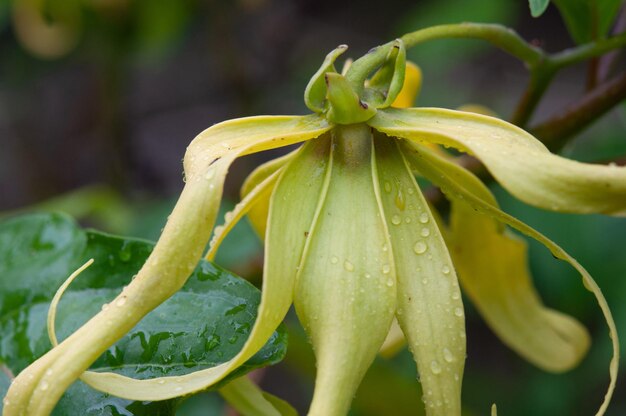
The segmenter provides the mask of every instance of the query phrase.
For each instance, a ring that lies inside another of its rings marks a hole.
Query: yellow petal
[[[456,275],[449,253],[435,220],[411,172],[398,148],[395,140],[379,134],[375,140],[377,176],[383,209],[388,222],[389,232],[397,276],[398,296],[397,318],[406,338],[417,365],[423,392],[427,415],[461,415],[461,386],[466,352],[464,312]]]
[[[597,413],[599,415],[604,414],[615,388],[619,358],[619,346],[616,327],[608,305],[600,289],[586,270],[560,247],[537,231],[522,222],[498,209],[489,196],[484,197],[486,188],[479,185],[479,181],[473,176],[461,169],[450,169],[449,163],[444,161],[426,149],[418,150],[414,148],[412,161],[417,169],[427,178],[442,189],[455,203],[466,204],[477,213],[511,226],[526,235],[536,240],[548,248],[554,257],[566,261],[578,271],[582,278],[584,286],[595,296],[608,326],[613,348],[613,357],[609,365],[610,381],[604,400]],[[560,324],[565,326],[557,329],[569,334],[575,334],[577,324],[572,324],[572,321],[559,314],[553,314],[548,312],[549,319],[553,319],[551,325]]]
[[[268,177],[278,170],[282,168],[287,162],[293,158],[295,151],[286,155],[269,161],[259,166],[247,177],[242,186],[240,193],[242,200]],[[248,218],[253,228],[263,241],[265,234],[267,221],[267,217],[269,213],[269,197],[265,198],[265,192],[249,209],[247,213]]]
[[[377,354],[389,330],[395,310],[396,294],[395,272],[390,250],[384,251],[383,246],[389,246],[386,229],[375,194],[372,173],[372,140],[370,130],[364,125],[337,127],[333,132],[332,156],[328,163],[332,176],[316,222],[310,233],[298,276],[294,302],[298,316],[310,339],[315,352],[317,367],[315,390],[309,414],[313,416],[342,416],[348,413],[352,399],[362,378]]]
[[[450,232],[449,241],[462,285],[485,320],[503,342],[533,364],[547,371],[558,372],[566,371],[577,365],[589,349],[590,339],[585,328],[573,318],[544,306],[533,285],[527,262],[527,246],[525,241],[509,232],[494,219],[478,213],[468,204],[453,199],[450,220]],[[497,208],[497,202],[481,181],[466,170],[419,145],[413,145],[420,153],[427,154],[430,161],[462,183],[465,189]]]
[[[104,309],[61,343],[20,373],[9,389],[4,414],[37,416],[49,414],[65,390],[111,345],[133,327],[140,319],[182,287],[200,259],[218,210],[224,179],[229,166],[235,158],[241,155],[282,146],[318,137],[330,128],[326,121],[317,116],[294,117],[281,116],[277,117],[257,117],[233,120],[218,124],[202,132],[189,146],[184,162],[186,177],[186,185],[152,253],[136,277],[115,300],[124,298],[124,307]],[[97,377],[84,376],[86,380],[97,388],[122,397],[139,400],[161,400],[201,390],[218,381],[256,352],[263,345],[280,322],[288,306],[281,305],[284,291],[289,292],[288,282],[278,280],[267,284],[270,288],[263,291],[259,316],[252,333],[243,350],[232,360],[217,367],[181,377],[168,377],[151,380],[134,380],[110,373],[98,373]],[[272,313],[265,312],[272,303]]]
[[[433,142],[454,147],[472,154],[481,160],[501,185],[518,198],[530,204],[547,209],[565,212],[588,213],[626,214],[626,167],[595,165],[582,163],[566,159],[550,153],[544,145],[528,133],[504,121],[491,117],[459,111],[429,108],[409,109],[389,109],[380,110],[375,117],[368,121],[369,125],[386,134],[419,142]]]
[[[422,73],[420,68],[415,64],[407,60],[406,65],[404,81],[401,91],[392,104],[392,107],[399,108],[405,108],[412,107],[415,103],[421,89],[422,79]]]
[[[246,376],[244,376],[230,382],[219,390],[220,394],[229,404],[234,409],[242,416],[297,416],[297,412],[289,405],[285,402],[275,397],[270,395],[262,390]],[[273,403],[276,400],[280,400],[281,404],[280,408]]]

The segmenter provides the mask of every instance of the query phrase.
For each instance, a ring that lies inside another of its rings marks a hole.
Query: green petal
[[[398,284],[398,305],[397,318],[403,330],[417,365],[423,389],[427,415],[461,415],[461,387],[466,350],[464,314],[460,291],[450,255],[432,214],[395,141],[379,134],[375,141],[377,173],[382,204],[388,223],[392,250],[395,261]]]
[[[269,161],[259,166],[247,177],[242,186],[240,193],[241,198],[243,199],[268,177],[288,163],[292,159],[296,152],[296,150],[286,155]],[[267,223],[267,218],[269,214],[269,197],[264,194],[249,208],[247,214],[248,218],[253,228],[261,239],[264,240]]]
[[[533,285],[527,262],[527,246],[525,241],[508,232],[500,223],[489,217],[477,213],[467,204],[453,200],[450,220],[451,224],[449,241],[463,287],[485,320],[503,342],[533,364],[547,371],[560,372],[569,370],[578,364],[589,348],[590,338],[585,328],[573,318],[544,306]],[[471,173],[422,146],[414,145],[420,153],[428,154],[431,161],[464,184],[465,189],[497,208],[497,202],[488,189]]]
[[[270,395],[262,390],[254,383],[249,378],[244,376],[230,382],[218,391],[234,410],[235,409],[241,416],[297,416],[297,412],[288,404],[280,399]],[[280,407],[274,405],[273,401],[280,401]]]
[[[553,242],[532,228],[522,222],[498,209],[491,199],[493,197],[484,197],[485,188],[478,186],[479,181],[473,176],[461,169],[450,169],[449,163],[442,163],[442,159],[424,149],[414,152],[412,161],[422,174],[439,187],[456,203],[465,204],[478,213],[508,225],[543,244],[556,258],[566,261],[579,272],[586,288],[595,296],[609,328],[609,335],[611,339],[613,348],[613,357],[609,365],[610,381],[609,386],[603,402],[597,414],[602,415],[606,411],[614,390],[617,376],[619,357],[619,344],[615,324],[608,305],[600,289],[590,275],[579,263]],[[576,333],[571,329],[577,325],[561,315],[553,315],[550,319],[554,319],[552,325],[557,322],[567,325],[563,328],[557,328],[565,333]],[[477,192],[473,191],[483,188]]]
[[[454,147],[472,154],[479,158],[502,186],[518,198],[530,204],[547,209],[564,212],[587,213],[626,214],[626,167],[595,165],[582,163],[566,159],[550,153],[543,144],[528,133],[502,120],[482,115],[458,111],[430,108],[408,109],[391,109],[379,110],[377,115],[368,121],[369,125],[386,134],[419,142],[433,142]]]
[[[362,378],[377,354],[389,330],[396,306],[396,278],[390,251],[383,248],[389,246],[386,229],[375,194],[375,185],[372,175],[372,140],[370,130],[364,125],[337,127],[333,132],[332,156],[329,162],[331,175],[326,196],[321,198],[320,212],[309,237],[298,276],[294,303],[299,317],[311,341],[316,355],[317,371],[314,395],[309,414],[316,416],[344,416],[349,410],[351,401]]]
[[[205,257],[206,260],[213,261],[223,240],[244,215],[248,214],[257,204],[265,205],[266,212],[263,221],[263,234],[267,223],[267,217],[269,213],[269,202],[270,198],[282,169],[278,169],[272,173],[250,191],[232,210],[225,214],[225,224],[215,227],[214,234]]]
[[[213,225],[221,197],[224,179],[229,166],[236,157],[258,151],[274,148],[317,137],[330,128],[326,121],[316,115],[301,117],[257,117],[233,120],[218,124],[202,132],[189,146],[184,162],[186,177],[186,185],[152,253],[131,284],[116,299],[124,298],[123,307],[104,309],[73,334],[23,371],[15,380],[6,397],[9,404],[4,409],[5,414],[37,416],[49,414],[64,391],[111,345],[128,331],[145,315],[176,292],[185,282],[201,256]],[[281,282],[274,282],[263,294],[258,321],[242,352],[230,361],[212,369],[182,377],[138,381],[107,373],[100,373],[92,383],[100,389],[126,398],[140,400],[161,400],[201,390],[221,379],[261,347],[282,319],[279,313],[266,313],[267,303],[281,297],[284,288]]]
[[[335,73],[337,72],[334,65],[335,60],[348,49],[348,45],[340,45],[335,49],[326,55],[324,62],[318,70],[309,81],[305,90],[304,97],[305,105],[312,111],[319,113],[324,112],[326,105],[327,86],[325,77],[326,73]]]

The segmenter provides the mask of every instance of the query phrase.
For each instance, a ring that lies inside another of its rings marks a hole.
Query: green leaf
[[[143,240],[117,237],[94,231],[81,231],[70,218],[57,214],[36,214],[13,219],[0,225],[0,330],[3,335],[0,345],[0,358],[16,373],[50,349],[46,331],[46,320],[49,303],[57,288],[73,270],[90,258],[95,258],[95,263],[75,280],[60,302],[57,314],[57,327],[60,340],[68,336],[118,294],[123,286],[127,285],[151,252],[154,244]],[[244,280],[202,260],[182,290],[148,315],[126,335],[104,353],[90,368],[94,371],[112,371],[141,379],[170,375],[182,375],[227,361],[241,349],[255,320],[260,297],[258,290]],[[146,410],[144,405],[112,397],[96,391],[81,383],[76,383],[56,408],[68,409],[88,395],[92,408],[107,406],[137,407],[130,414],[139,415]],[[259,352],[223,381],[235,378],[253,369],[280,361],[286,350],[286,334],[280,329]],[[165,414],[153,409],[150,414]],[[12,299],[19,296],[19,303]],[[158,411],[164,411],[160,403]],[[61,414],[77,414],[69,411]]]
[[[590,42],[599,38],[605,37],[612,25],[622,2],[621,0],[554,0],[554,3],[558,8],[573,39],[578,43]]]
[[[532,16],[536,18],[541,16],[544,13],[547,8],[549,4],[550,0],[529,0],[529,5],[531,13]]]

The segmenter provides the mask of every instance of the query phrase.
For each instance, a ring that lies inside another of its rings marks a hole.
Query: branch
[[[565,144],[568,139],[585,128],[599,117],[607,112],[626,97],[626,72],[625,72],[601,84],[583,96],[583,97],[549,119],[532,128],[531,132],[540,139],[553,152],[559,150]]]

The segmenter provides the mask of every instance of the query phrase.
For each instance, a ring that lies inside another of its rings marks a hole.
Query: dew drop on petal
[[[451,363],[453,360],[454,362],[454,357],[451,351],[447,348],[443,348],[443,356],[445,361],[449,363]]]
[[[440,374],[442,370],[440,365],[438,361],[434,360],[431,363],[430,368],[432,373],[438,375],[436,374]]]
[[[43,380],[40,384],[40,388],[43,392],[44,391],[48,390],[49,386],[49,383],[47,381]]]
[[[422,237],[428,237],[430,234],[430,229],[425,227],[424,229],[423,227],[420,233]]]
[[[454,313],[456,316],[461,317],[463,316],[463,310],[460,308],[455,308]]]
[[[394,284],[393,279],[388,279],[386,283],[388,287],[392,287]]]
[[[450,267],[446,265],[445,264],[442,268],[442,273],[446,275],[448,275],[450,272]]]
[[[127,297],[125,296],[121,296],[115,303],[115,305],[118,307],[120,307],[124,306],[127,300]]]
[[[427,245],[422,241],[418,241],[414,246],[413,248],[415,253],[418,254],[423,254],[427,249]]]
[[[420,215],[419,219],[420,223],[424,224],[429,222],[429,218],[428,214],[424,212],[425,213],[420,214]]]
[[[337,264],[339,259],[336,256],[332,256],[330,260],[331,263],[333,264]]]
[[[344,263],[344,268],[345,270],[350,272],[354,271],[354,265],[350,262],[346,260]]]
[[[387,264],[386,264],[382,266],[382,271],[384,274],[388,274],[390,271],[390,266]]]
[[[396,214],[397,215],[393,215],[391,221],[393,225],[399,225],[402,221],[400,216]]]

